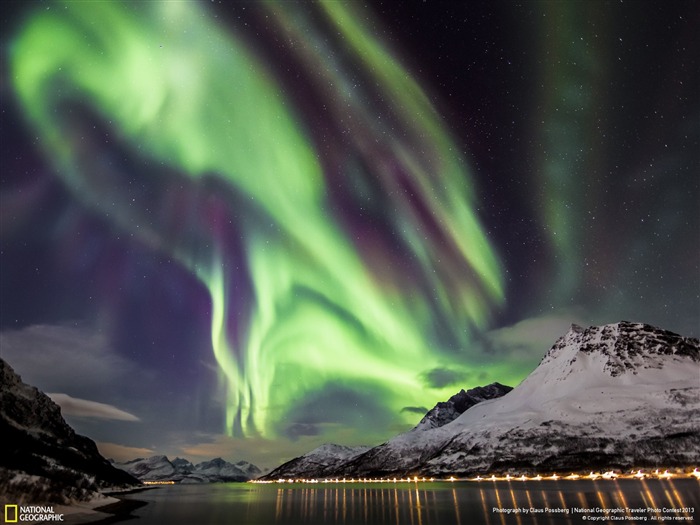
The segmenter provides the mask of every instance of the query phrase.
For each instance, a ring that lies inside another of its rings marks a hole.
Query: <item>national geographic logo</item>
[[[4,523],[40,522],[64,522],[64,514],[54,512],[53,506],[20,506],[16,504],[6,504],[4,507]]]

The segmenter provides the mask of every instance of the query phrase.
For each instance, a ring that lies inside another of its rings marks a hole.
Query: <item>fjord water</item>
[[[700,483],[693,479],[670,480],[530,481],[404,483],[362,484],[357,483],[299,484],[263,484],[241,483],[163,486],[127,497],[149,503],[133,512],[131,522],[140,525],[204,525],[237,524],[246,525],[297,524],[369,525],[378,524],[444,525],[448,524],[465,525],[529,525],[570,524],[591,521],[602,523],[637,523],[655,521],[693,522],[700,519]]]

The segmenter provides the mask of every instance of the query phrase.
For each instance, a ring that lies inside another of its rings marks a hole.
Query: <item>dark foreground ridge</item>
[[[123,489],[141,485],[140,481],[123,471],[115,468],[100,455],[94,442],[87,437],[79,435],[65,422],[58,406],[46,395],[34,387],[27,385],[4,360],[0,359],[0,434],[2,441],[0,448],[0,498],[14,504],[35,504],[46,503],[67,504],[73,501],[87,501],[101,491],[113,489]]]

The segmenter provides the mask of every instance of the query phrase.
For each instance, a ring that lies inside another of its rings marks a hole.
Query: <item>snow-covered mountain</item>
[[[247,481],[252,477],[237,466],[225,461],[221,458],[216,458],[209,461],[198,463],[194,468],[189,478],[196,477],[201,477],[203,481],[212,482],[237,481]],[[257,474],[261,473],[258,470]]]
[[[620,323],[584,329],[574,325],[546,354],[538,367],[519,385],[504,396],[479,402],[447,424],[430,428],[418,427],[340,465],[326,476],[386,476],[416,474],[436,476],[467,475],[489,472],[520,472],[586,470],[594,468],[619,468],[696,465],[700,460],[700,341],[642,324]]]
[[[147,458],[139,458],[122,463],[113,462],[113,466],[127,472],[133,476],[143,481],[173,480],[176,474],[180,475],[180,479],[193,468],[190,462],[177,458],[178,463],[176,467],[165,455],[158,455]]]
[[[392,462],[391,456],[392,452],[383,445],[372,448],[366,446],[350,447],[334,444],[325,444],[300,457],[291,460],[278,467],[263,478],[271,480],[282,478],[321,478],[343,474],[348,465],[355,461],[366,463],[371,462],[376,458],[380,461]],[[465,410],[484,400],[499,397],[513,389],[498,383],[494,383],[485,387],[479,387],[466,391],[462,390],[445,402],[440,402],[424,416],[418,424],[408,433],[421,432],[428,429],[441,427],[459,417]]]
[[[133,476],[143,481],[175,481],[183,483],[198,483],[244,481],[257,477],[261,474],[260,469],[251,463],[244,461],[240,461],[235,464],[227,462],[221,458],[217,458],[194,465],[185,459],[176,458],[171,462],[166,456],[158,455],[147,458],[139,458],[123,463],[113,463],[114,466],[127,472]]]
[[[253,479],[261,475],[261,469],[255,465],[249,462],[244,460],[239,460],[234,465],[243,472],[250,478],[248,479]]]
[[[170,462],[177,473],[187,474],[191,473],[194,468],[193,464],[187,460],[182,458],[177,457]],[[156,456],[164,458],[166,462],[168,457],[162,456]]]
[[[10,503],[67,503],[71,500],[77,501],[90,499],[100,490],[140,485],[139,481],[130,475],[113,467],[107,460],[100,455],[94,442],[88,438],[77,434],[64,420],[58,406],[46,395],[34,387],[27,385],[4,360],[0,359],[0,473],[0,502],[6,500]]]
[[[328,443],[322,445],[302,456],[291,460],[278,467],[263,478],[272,480],[280,478],[299,478],[326,477],[331,476],[338,472],[341,467],[356,457],[368,451],[371,447],[363,446],[351,447]]]

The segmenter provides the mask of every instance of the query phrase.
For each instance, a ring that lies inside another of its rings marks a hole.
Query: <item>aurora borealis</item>
[[[221,5],[204,2],[70,2],[27,4],[4,16],[2,235],[2,356],[42,388],[118,407],[140,420],[119,423],[118,440],[89,421],[78,422],[99,441],[177,455],[224,443],[230,456],[266,462],[325,441],[357,443],[383,439],[416,423],[417,414],[460,389],[495,381],[514,385],[527,374],[570,321],[591,324],[629,318],[697,336],[700,307],[698,188],[697,36],[689,28],[699,17],[691,2],[681,2],[659,22],[645,19],[644,9],[606,3],[602,14],[581,3],[546,2],[424,6],[410,3],[403,11],[352,2],[247,2]],[[72,342],[85,336],[96,345],[73,351],[74,356],[106,355],[115,375],[98,385],[36,370],[45,352],[70,359]],[[422,44],[404,36],[419,33]]]

